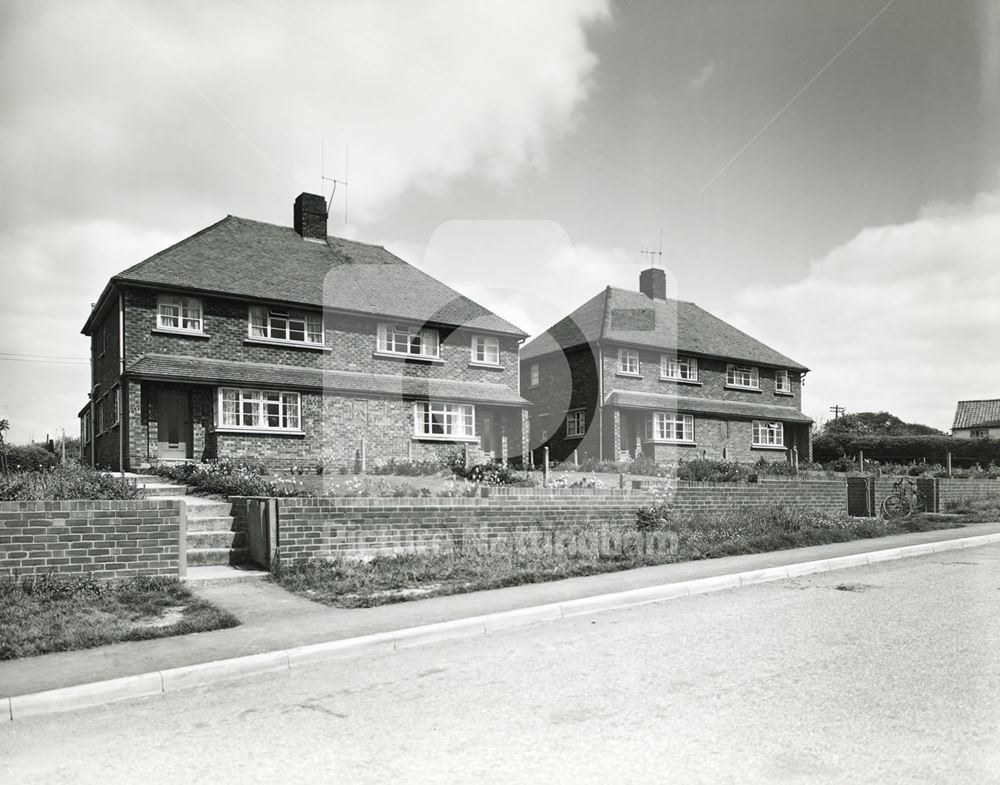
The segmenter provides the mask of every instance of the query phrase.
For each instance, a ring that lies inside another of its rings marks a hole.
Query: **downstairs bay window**
[[[475,413],[474,406],[470,404],[458,404],[435,402],[419,402],[414,405],[414,420],[415,426],[414,435],[418,438],[464,440],[475,440]]]
[[[752,421],[752,447],[778,448],[784,449],[783,428],[783,422]]]
[[[220,388],[218,394],[219,427],[223,429],[246,430],[284,431],[300,432],[301,427],[301,402],[299,393],[239,388]]]
[[[646,415],[645,426],[645,437],[646,441],[665,442],[675,442],[694,443],[694,420],[692,415],[685,415],[662,412],[651,412]]]

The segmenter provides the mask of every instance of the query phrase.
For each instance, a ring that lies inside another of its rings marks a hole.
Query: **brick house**
[[[801,386],[808,369],[691,303],[666,298],[666,272],[652,267],[640,273],[640,292],[608,287],[521,349],[521,393],[532,405],[530,428],[535,460],[539,458],[538,448],[547,444],[552,460],[580,459],[623,460],[643,455],[664,462],[700,457],[746,462],[792,458],[811,460],[810,419],[801,412]]]
[[[327,211],[323,196],[302,193],[294,202],[294,229],[229,216],[111,278],[81,331],[91,339],[92,387],[87,405],[80,411],[84,461],[100,467],[137,469],[156,462],[195,461],[224,457],[261,459],[275,468],[290,466],[352,468],[363,454],[367,467],[390,460],[437,458],[468,445],[475,457],[513,458],[522,455],[528,423],[518,391],[518,351],[524,332],[380,247],[327,236]]]
[[[958,401],[952,428],[952,435],[957,438],[1000,438],[1000,398],[990,400],[974,400]]]

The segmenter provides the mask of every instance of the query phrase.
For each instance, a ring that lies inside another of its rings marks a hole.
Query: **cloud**
[[[696,94],[702,91],[714,75],[716,67],[714,61],[710,61],[702,67],[698,73],[688,84],[688,88],[689,92]]]
[[[544,168],[549,143],[572,129],[580,106],[588,97],[597,60],[586,40],[589,30],[610,16],[609,0],[481,4],[450,0],[423,3],[281,2],[242,0],[226,3],[78,0],[72,4],[42,1],[5,7],[0,28],[0,90],[6,110],[0,114],[0,176],[10,197],[0,201],[0,244],[6,312],[0,317],[0,352],[87,356],[88,346],[78,330],[109,276],[230,213],[288,225],[295,194],[320,188],[321,141],[325,140],[325,173],[350,181],[350,226],[343,226],[343,189],[338,189],[332,231],[352,237],[413,188],[440,193],[466,177],[504,181],[530,168]],[[56,384],[70,392],[58,399],[37,393],[55,379],[56,365],[2,362],[0,416],[11,418],[14,441],[61,423],[73,428],[88,385],[80,366],[64,367]],[[349,144],[349,172],[343,160]]]
[[[909,223],[867,228],[811,265],[807,277],[788,285],[757,287],[744,293],[734,321],[759,338],[813,369],[806,381],[805,408],[814,418],[825,417],[829,406],[840,403],[850,411],[887,410],[905,419],[949,429],[957,399],[1000,398],[1000,368],[993,348],[1000,331],[1000,272],[995,251],[1000,247],[1000,190],[981,194],[968,203],[959,205],[929,204]]]

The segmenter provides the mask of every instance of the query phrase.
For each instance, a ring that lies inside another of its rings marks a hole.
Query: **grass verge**
[[[84,576],[70,578],[47,574],[0,578],[0,661],[54,652],[83,649],[117,642],[165,637],[237,626],[240,621],[230,613],[196,597],[176,579],[144,576],[112,580],[100,580]]]
[[[663,547],[663,534],[613,530],[608,527],[577,528],[568,534],[531,535],[480,541],[467,537],[453,548],[432,552],[376,556],[368,560],[341,558],[327,561],[313,560],[276,565],[271,578],[285,589],[315,601],[342,608],[360,608],[444,595],[506,587],[692,560],[772,551],[878,537],[909,532],[962,527],[963,521],[951,515],[937,520],[925,515],[899,521],[806,516],[775,508],[750,508],[719,521],[695,517],[670,527],[679,536],[675,554]]]

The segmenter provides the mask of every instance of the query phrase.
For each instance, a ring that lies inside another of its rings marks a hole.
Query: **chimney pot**
[[[302,193],[295,199],[293,212],[294,218],[294,229],[304,239],[321,240],[326,242],[327,234],[327,212],[325,199],[321,195]]]
[[[666,283],[666,270],[657,268],[649,268],[640,272],[639,287],[640,291],[648,297],[652,299],[663,300],[667,300]]]

